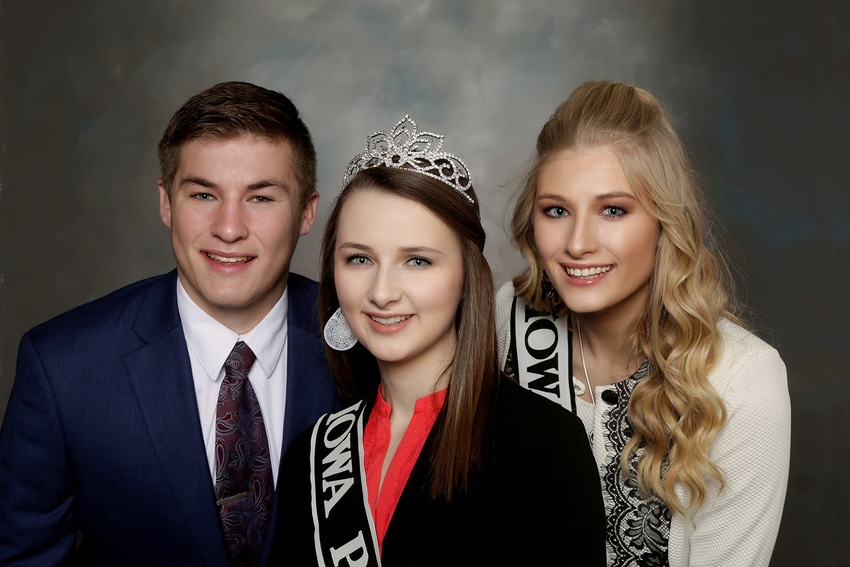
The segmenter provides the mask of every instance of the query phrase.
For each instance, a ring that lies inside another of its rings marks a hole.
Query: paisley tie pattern
[[[261,410],[254,390],[247,378],[248,373],[257,357],[243,341],[238,341],[225,362],[225,375],[219,392],[215,426],[216,431],[215,452],[215,493],[225,539],[230,557],[230,566],[254,565],[258,561],[271,509],[273,497],[273,479],[267,438]]]

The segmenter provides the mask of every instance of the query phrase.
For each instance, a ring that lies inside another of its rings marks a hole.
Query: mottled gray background
[[[302,110],[314,135],[320,160],[321,228],[347,160],[362,147],[367,132],[390,127],[407,112],[424,128],[448,135],[446,148],[461,153],[473,170],[489,238],[486,252],[500,284],[524,264],[506,237],[506,215],[517,174],[531,154],[537,131],[559,102],[584,80],[603,78],[632,82],[651,90],[665,102],[692,153],[711,200],[728,231],[742,284],[769,341],[778,347],[788,367],[793,410],[792,468],[784,517],[772,565],[848,565],[850,418],[847,373],[838,355],[848,350],[848,265],[850,261],[850,195],[847,175],[850,79],[850,26],[847,1],[758,2],[561,0],[377,1],[290,0],[286,1],[48,1],[0,0],[0,416],[12,386],[17,342],[26,328],[131,281],[171,269],[173,262],[166,230],[158,217],[156,144],[170,115],[191,95],[221,80],[246,80],[286,92]],[[314,230],[299,246],[294,269],[314,277],[320,230]]]

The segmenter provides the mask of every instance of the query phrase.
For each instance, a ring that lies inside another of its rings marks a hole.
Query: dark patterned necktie
[[[223,530],[230,558],[230,565],[238,566],[255,564],[259,557],[271,510],[273,495],[273,481],[268,442],[262,415],[256,394],[246,376],[257,357],[244,342],[238,341],[225,362],[225,375],[219,392],[215,426],[216,431],[215,452],[215,492]]]

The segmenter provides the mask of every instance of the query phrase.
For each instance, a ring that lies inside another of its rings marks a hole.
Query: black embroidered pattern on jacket
[[[636,465],[641,449],[632,457],[629,464],[631,473],[628,478],[623,479],[619,457],[632,433],[628,410],[628,402],[635,386],[650,371],[650,364],[647,359],[633,376],[615,385],[617,399],[603,420],[606,452],[610,459],[605,464],[605,473],[603,479],[607,513],[607,538],[609,549],[615,556],[612,566],[619,567],[669,566],[668,551],[671,517],[668,507],[657,497],[643,498],[636,479]]]

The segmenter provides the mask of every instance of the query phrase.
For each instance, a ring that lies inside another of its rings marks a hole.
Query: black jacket
[[[597,470],[583,426],[576,415],[508,380],[503,378],[494,414],[486,432],[482,468],[472,479],[468,493],[454,495],[451,502],[428,497],[429,465],[427,457],[433,436],[429,436],[391,519],[383,544],[382,566],[387,567],[499,565],[555,565],[604,566],[606,562],[604,505]],[[297,438],[284,458],[278,485],[280,504],[272,565],[316,565],[311,508],[309,430]]]

